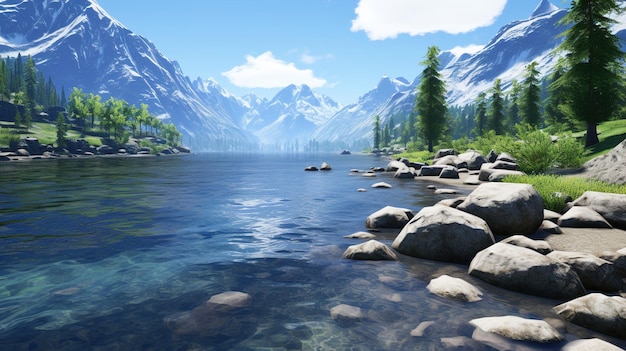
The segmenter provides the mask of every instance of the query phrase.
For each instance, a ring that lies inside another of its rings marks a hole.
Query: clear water
[[[474,318],[512,314],[530,318],[556,318],[550,309],[559,302],[532,297],[492,287],[465,275],[467,267],[403,257],[397,262],[369,262],[345,260],[340,257],[347,247],[361,241],[342,237],[364,229],[365,217],[387,205],[419,209],[444,198],[425,188],[429,182],[397,180],[385,173],[369,179],[349,171],[387,165],[387,159],[361,155],[314,155],[205,154],[177,157],[73,159],[0,164],[0,350],[441,350],[448,340],[468,340],[475,330],[467,323]],[[194,326],[182,327],[171,321],[199,306],[214,295],[227,291],[240,291],[252,295],[253,303],[249,307],[206,315]],[[447,300],[429,294],[425,287],[431,278],[444,274],[463,277],[484,291],[484,300],[470,304]],[[597,336],[625,348],[626,342],[567,324],[566,341],[555,345],[521,343],[513,346],[534,350],[558,350],[567,341]],[[360,307],[366,316],[353,324],[338,323],[330,317],[330,309],[342,303]],[[425,337],[412,337],[409,333],[423,321],[436,322]],[[303,172],[306,165],[320,166],[323,161],[334,167],[331,172]],[[395,186],[391,189],[372,189],[371,184],[384,180]],[[492,350],[484,343],[467,343],[465,348]],[[394,234],[380,233],[379,240],[390,245]]]

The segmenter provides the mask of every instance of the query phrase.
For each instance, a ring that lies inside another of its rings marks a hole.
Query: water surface
[[[388,173],[371,179],[350,171],[386,165],[387,159],[361,155],[318,155],[204,154],[175,157],[64,159],[0,164],[0,350],[439,350],[452,340],[463,340],[477,350],[492,350],[488,345],[468,341],[475,329],[467,323],[474,318],[512,314],[529,318],[556,318],[551,309],[558,301],[536,298],[491,287],[466,275],[467,267],[403,257],[398,262],[369,262],[342,260],[341,255],[348,246],[361,241],[342,237],[364,229],[365,217],[388,204],[417,210],[444,198],[427,189],[428,182],[393,179]],[[253,298],[252,306],[205,316],[201,326],[183,327],[175,319],[189,313],[214,295],[227,291],[243,291]],[[432,278],[444,274],[462,277],[483,289],[484,301],[470,304],[447,300],[429,294],[425,287]],[[566,341],[553,345],[521,344],[529,350],[557,350],[567,341],[597,336],[625,348],[626,343],[567,324]],[[366,315],[362,321],[348,325],[332,321],[329,310],[340,303],[360,307]],[[410,337],[410,331],[426,320],[436,322],[425,337]],[[334,167],[331,172],[303,172],[306,165],[320,166],[323,161]],[[372,189],[371,184],[383,180],[393,184],[393,189]],[[381,235],[379,240],[389,245],[394,236]]]

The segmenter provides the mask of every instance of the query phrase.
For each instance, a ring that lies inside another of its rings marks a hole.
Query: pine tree
[[[375,150],[376,150],[380,149],[381,135],[380,121],[380,117],[377,115],[375,118],[374,128],[373,131],[374,135],[373,146]]]
[[[65,116],[61,113],[59,113],[56,119],[56,134],[57,140],[56,138],[58,148],[62,149],[65,148],[66,144],[66,137],[67,127],[65,119]]]
[[[573,0],[571,11],[559,22],[570,27],[562,33],[564,40],[558,50],[565,52],[566,72],[551,85],[552,89],[562,89],[566,98],[565,105],[573,117],[587,123],[587,129],[585,147],[598,144],[597,123],[610,119],[619,108],[623,89],[623,75],[621,63],[624,58],[619,39],[611,30],[611,26],[617,22],[608,15],[614,15],[622,12],[621,3],[616,0]]]
[[[475,136],[481,136],[485,134],[487,130],[487,108],[486,95],[484,92],[479,94],[476,103],[475,123],[474,132]]]
[[[418,119],[419,129],[421,133],[427,141],[429,151],[433,152],[434,144],[444,133],[447,121],[446,117],[447,109],[445,98],[446,89],[445,84],[438,69],[440,65],[439,56],[440,51],[435,45],[428,48],[425,61],[422,62],[426,67],[422,73],[419,89],[416,99],[416,104],[415,109],[419,117]]]
[[[539,77],[539,72],[537,69],[537,62],[533,61],[526,68],[526,76],[522,86],[521,99],[521,111],[522,122],[523,122],[535,127],[539,127],[541,120],[541,113],[540,109],[541,97],[541,89],[539,85],[540,82]]]
[[[501,80],[496,78],[494,85],[492,89],[491,102],[491,107],[489,113],[488,120],[488,129],[492,130],[498,135],[503,134],[503,125],[505,114],[505,108],[503,96],[502,97]]]

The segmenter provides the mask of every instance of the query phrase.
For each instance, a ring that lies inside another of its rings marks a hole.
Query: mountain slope
[[[183,134],[183,142],[197,150],[223,148],[250,144],[255,139],[236,125],[229,114],[202,101],[187,78],[183,74],[178,64],[168,59],[148,40],[130,31],[110,16],[93,0],[5,0],[0,3],[0,56],[32,55],[40,71],[52,76],[57,85],[70,89],[75,86],[101,95],[105,98],[112,96],[123,99],[132,104],[147,103],[152,113],[165,121],[174,123]]]
[[[491,88],[495,79],[500,78],[504,89],[508,88],[514,79],[523,80],[525,68],[532,60],[537,61],[541,74],[545,74],[553,68],[558,58],[552,54],[561,41],[557,37],[564,29],[555,24],[566,14],[566,10],[557,8],[549,0],[541,0],[529,19],[513,22],[501,28],[493,39],[478,52],[458,53],[449,51],[441,53],[440,60],[442,66],[441,73],[448,91],[447,100],[449,105],[463,105],[474,102],[478,94]],[[398,84],[399,81],[407,81],[399,78],[392,84],[388,77],[384,77],[376,88],[363,96],[358,103],[350,105],[343,109],[326,124],[317,130],[313,136],[318,140],[345,141],[347,147],[356,142],[366,142],[371,145],[373,138],[373,127],[376,115],[380,116],[382,125],[391,117],[398,115],[405,119],[412,110],[415,100],[415,89],[421,80],[419,75],[412,84]],[[391,83],[395,89],[384,88]]]

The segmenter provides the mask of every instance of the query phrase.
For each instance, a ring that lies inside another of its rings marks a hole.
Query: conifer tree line
[[[565,29],[560,35],[564,40],[555,53],[562,57],[554,69],[546,76],[542,77],[538,69],[538,63],[533,61],[527,65],[523,76],[504,87],[500,79],[496,79],[490,89],[479,94],[474,102],[465,106],[447,106],[445,83],[439,71],[438,48],[434,46],[428,48],[425,60],[421,63],[424,67],[416,94],[415,104],[412,114],[399,118],[389,118],[384,124],[377,115],[374,127],[374,149],[400,142],[411,150],[427,149],[432,152],[434,144],[465,138],[476,138],[491,133],[497,135],[516,135],[518,130],[539,129],[552,134],[569,133],[585,129],[585,147],[591,146],[599,142],[596,127],[598,123],[613,119],[620,119],[626,116],[624,89],[625,83],[624,54],[621,50],[620,39],[611,32],[612,16],[623,11],[616,0],[573,0],[569,11],[560,23]]]
[[[0,59],[0,101],[6,101],[16,105],[24,106],[22,113],[18,107],[14,120],[16,127],[30,128],[33,120],[33,115],[48,111],[52,107],[61,107],[66,109],[69,119],[62,114],[56,119],[57,133],[57,140],[60,144],[64,144],[64,136],[68,128],[73,127],[67,123],[72,122],[74,128],[78,128],[84,136],[87,132],[96,134],[107,135],[119,143],[126,143],[129,137],[155,136],[167,140],[168,144],[175,146],[180,145],[182,135],[172,123],[164,123],[149,112],[147,104],[142,104],[138,107],[130,104],[123,100],[112,97],[103,102],[101,96],[91,93],[87,94],[75,87],[67,98],[64,87],[59,93],[50,77],[45,79],[43,73],[37,70],[34,60],[29,56],[24,58],[19,53],[16,58]]]

